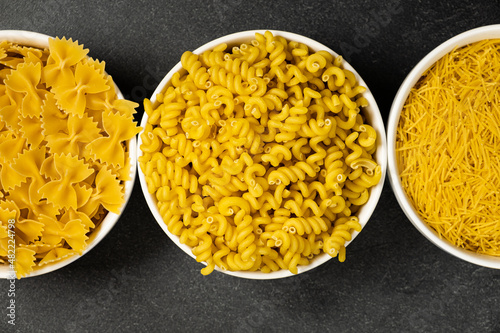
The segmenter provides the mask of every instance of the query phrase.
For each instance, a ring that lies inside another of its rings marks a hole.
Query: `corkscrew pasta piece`
[[[129,167],[130,163],[126,143],[140,131],[132,120],[137,104],[129,101],[119,100],[111,77],[104,72],[104,63],[87,57],[88,51],[75,41],[57,38],[49,40],[49,49],[40,49],[21,46],[5,41],[0,41],[0,249],[0,261],[5,264],[9,261],[4,243],[8,235],[6,224],[9,219],[15,221],[16,260],[13,266],[19,279],[28,274],[36,268],[80,254],[86,249],[89,238],[108,212],[118,213],[124,202],[124,182],[130,179]]]
[[[272,272],[283,269],[297,274],[300,266],[307,265],[322,252],[345,259],[345,243],[351,239],[352,232],[359,232],[361,227],[355,214],[368,198],[370,188],[378,183],[381,175],[380,167],[373,157],[377,142],[376,131],[366,122],[361,110],[368,104],[362,95],[366,88],[358,86],[354,74],[342,68],[342,58],[334,56],[325,51],[311,52],[307,46],[272,34],[269,30],[264,34],[257,33],[254,40],[233,47],[223,44],[200,55],[185,51],[181,59],[182,70],[175,74],[154,105],[147,98],[143,105],[149,120],[141,136],[143,154],[138,160],[150,192],[156,198],[159,211],[170,232],[179,237],[180,242],[191,247],[196,260],[207,263],[201,274],[209,274],[217,267],[222,270]]]

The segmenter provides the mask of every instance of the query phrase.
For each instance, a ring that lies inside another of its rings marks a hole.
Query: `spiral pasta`
[[[366,88],[358,86],[354,74],[342,67],[342,59],[323,51],[311,52],[306,45],[287,40],[268,31],[263,34],[257,33],[253,41],[229,48],[225,43],[198,56],[188,51],[181,58],[182,70],[174,75],[154,106],[148,99],[143,102],[148,122],[142,135],[140,165],[150,192],[155,195],[160,213],[170,232],[178,236],[181,243],[191,246],[197,261],[207,263],[201,274],[209,274],[216,266],[222,270],[271,272],[284,269],[296,274],[300,266],[307,265],[322,251],[345,260],[345,243],[351,239],[351,232],[362,230],[355,213],[369,198],[369,189],[380,180],[380,168],[373,157],[376,145],[376,131],[366,123],[360,110],[368,104],[362,95]]]

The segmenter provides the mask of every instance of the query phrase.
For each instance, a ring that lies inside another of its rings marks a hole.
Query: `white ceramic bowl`
[[[119,214],[108,212],[103,220],[97,228],[91,233],[87,242],[88,245],[81,255],[72,256],[68,258],[52,263],[41,266],[35,266],[33,271],[23,278],[45,274],[54,271],[67,265],[73,262],[88,252],[93,248],[106,236],[116,223],[121,215],[131,195],[136,175],[136,168],[137,164],[136,151],[137,140],[134,136],[127,144],[127,148],[130,160],[130,180],[125,183],[125,200],[121,209],[121,213]],[[0,41],[6,40],[23,45],[31,46],[41,48],[49,48],[48,43],[50,36],[34,32],[15,30],[0,30]],[[0,278],[11,278],[12,272],[7,265],[0,265]],[[123,95],[115,84],[115,88],[118,98],[123,99]]]
[[[403,82],[398,91],[392,104],[388,121],[387,131],[389,179],[397,200],[407,217],[419,231],[429,240],[443,250],[463,260],[482,266],[494,268],[500,268],[500,258],[476,253],[458,247],[444,239],[439,238],[437,232],[432,228],[422,219],[409,200],[401,184],[395,151],[396,137],[396,133],[402,109],[411,89],[417,82],[425,71],[441,58],[455,48],[463,46],[482,40],[496,38],[500,38],[500,25],[492,25],[478,28],[467,31],[456,36],[441,44],[426,56],[416,65]]]
[[[369,107],[365,108],[365,113],[368,123],[372,125],[376,130],[378,136],[377,149],[375,156],[376,161],[382,167],[382,177],[378,185],[374,186],[371,190],[369,201],[360,209],[358,215],[361,226],[365,226],[373,212],[380,197],[382,191],[386,170],[386,159],[387,153],[386,146],[385,129],[384,124],[375,100],[373,96],[366,84],[352,66],[343,60],[343,67],[353,72],[360,86],[367,87],[366,92],[362,94],[369,101]],[[148,192],[147,186],[144,175],[140,167],[138,169],[141,186],[148,205],[157,222],[172,241],[187,254],[193,258],[197,258],[192,253],[192,248],[179,242],[179,237],[170,233],[159,212],[156,198]],[[244,43],[248,43],[255,38],[255,33],[258,32],[264,34],[266,30],[252,30],[231,34],[214,40],[196,49],[193,53],[200,54],[217,46],[225,42],[229,47]],[[287,270],[281,270],[269,273],[255,272],[231,271],[222,271],[216,266],[216,270],[237,277],[252,279],[273,279],[294,276]],[[270,30],[274,36],[281,36],[290,41],[296,41],[305,44],[313,51],[325,50],[336,56],[338,55],[326,46],[306,37],[288,32]],[[158,93],[162,92],[174,73],[178,72],[182,67],[180,61],[164,78],[153,93],[151,99],[153,107],[157,107],[156,96]],[[309,265],[305,266],[298,266],[298,272],[299,274],[315,268],[331,259],[328,254],[322,253],[313,259]],[[143,156],[140,147],[142,142],[139,133],[137,157]],[[148,116],[144,114],[140,125],[145,128]],[[358,233],[354,231],[352,240],[356,237]]]

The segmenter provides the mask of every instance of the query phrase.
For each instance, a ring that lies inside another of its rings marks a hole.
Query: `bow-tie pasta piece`
[[[41,63],[34,64],[32,63],[22,63],[16,67],[16,69],[4,80],[6,87],[17,93],[22,95],[21,114],[24,117],[39,117],[41,112],[42,97],[46,92],[42,89],[37,88],[41,78]]]
[[[94,68],[93,65],[78,63],[75,68],[75,73],[70,75],[59,85],[51,87],[59,106],[71,114],[81,116],[84,114],[86,107],[86,102],[89,94],[97,94],[111,89],[104,75]]]
[[[75,186],[91,175],[93,171],[84,161],[75,156],[57,154],[54,157],[54,165],[58,176],[53,180],[43,185],[39,190],[39,192],[43,198],[54,205],[59,209],[67,209],[71,208],[76,209],[78,206],[78,195]]]
[[[120,185],[120,182],[112,172],[106,168],[101,168],[95,179],[95,188],[85,207],[82,207],[82,211],[86,212],[90,215],[101,205],[110,212],[119,213],[124,194]]]
[[[127,142],[140,131],[133,118],[137,104],[119,98],[113,80],[105,71],[105,62],[88,57],[89,51],[72,39],[56,38],[49,40],[48,49],[39,49],[0,40],[0,264],[8,264],[7,241],[9,234],[6,220],[9,216],[15,221],[16,257],[15,269],[18,278],[29,274],[38,267],[48,265],[82,253],[87,247],[89,240],[108,212],[119,213],[125,201],[125,182],[131,179],[130,168],[131,162]]]
[[[35,148],[37,149],[24,150],[22,154],[19,154],[12,165],[12,169],[16,171],[18,174],[26,179],[30,178],[31,182],[29,186],[30,196],[31,200],[36,201],[40,201],[41,197],[38,190],[42,186],[46,183],[45,179],[40,173],[40,168],[42,164],[45,159],[45,148]]]
[[[23,210],[22,218],[36,219],[39,215],[56,216],[61,212],[53,204],[41,199],[41,195],[38,193],[38,189],[31,186],[33,180],[29,179],[27,181],[16,187],[8,192],[5,198],[14,202],[19,206],[19,209]]]
[[[88,49],[84,49],[83,45],[79,45],[77,41],[72,41],[72,39],[66,40],[66,38],[59,39],[58,37],[54,39],[49,39],[49,49],[50,53],[43,71],[44,82],[46,83],[47,87],[57,86],[65,82],[69,82],[73,73],[72,67],[84,60],[85,57],[89,51]]]
[[[62,223],[53,218],[46,216],[40,216],[39,220],[45,225],[42,233],[41,240],[44,243],[54,245],[59,244],[63,240],[75,251],[81,253],[85,247],[85,242],[88,238],[85,234],[85,227],[79,219],[72,220],[66,223]]]
[[[108,163],[113,166],[123,166],[125,162],[125,152],[122,142],[126,141],[138,134],[140,130],[134,126],[130,126],[131,122],[131,118],[120,114],[111,112],[109,111],[104,113],[102,118],[103,126],[108,136],[99,138],[91,142],[88,147],[90,154],[93,158],[102,162],[103,163]]]
[[[89,217],[88,215],[80,211],[77,211],[73,209],[70,209],[66,211],[66,213],[61,217],[60,222],[61,222],[65,224],[73,220],[79,219],[87,231],[88,231],[93,228],[95,228],[95,225]]]
[[[100,137],[100,130],[97,123],[93,122],[93,119],[85,115],[81,116],[71,114],[67,117],[65,129],[46,136],[47,145],[51,153],[60,152],[76,156],[81,156],[82,154],[81,150],[82,144],[87,144]]]

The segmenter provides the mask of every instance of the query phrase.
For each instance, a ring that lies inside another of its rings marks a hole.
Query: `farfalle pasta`
[[[124,182],[130,179],[130,162],[126,143],[140,131],[132,119],[138,104],[118,98],[112,78],[105,73],[105,64],[87,56],[88,50],[71,39],[50,38],[48,49],[39,49],[15,44],[8,41],[0,41],[0,262],[7,265],[8,221],[15,221],[15,270],[19,278],[29,274],[37,266],[42,266],[82,253],[86,248],[91,233],[98,227],[107,212],[119,213],[124,201]]]
[[[345,261],[345,243],[351,239],[352,232],[362,230],[356,214],[359,208],[368,201],[370,188],[379,182],[382,172],[374,157],[377,139],[376,131],[367,123],[361,111],[369,102],[361,95],[366,89],[358,85],[354,74],[342,67],[342,59],[325,51],[311,52],[307,46],[266,32],[256,34],[252,42],[230,47],[224,44],[198,55],[187,51],[181,57],[182,70],[174,74],[170,82],[157,98],[155,106],[146,98],[144,105],[148,120],[141,138],[142,155],[138,160],[150,193],[156,198],[159,211],[170,232],[179,237],[180,242],[191,247],[197,261],[208,264],[201,272],[208,275],[216,266],[223,270],[272,272],[283,269],[296,274],[299,266],[308,264],[322,252]]]

